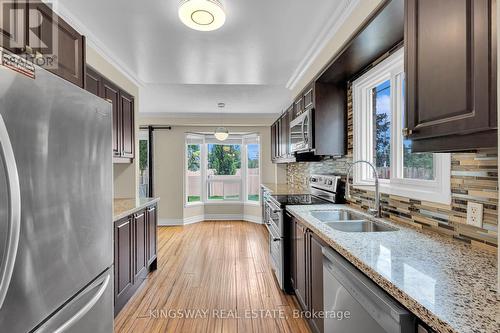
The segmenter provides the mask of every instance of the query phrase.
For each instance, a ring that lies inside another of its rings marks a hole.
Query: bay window
[[[185,179],[186,205],[213,203],[259,203],[260,165],[260,150],[259,137],[255,135],[241,135],[233,134],[226,140],[222,142],[215,139],[212,134],[186,134],[186,152]]]
[[[423,200],[449,204],[451,199],[450,188],[450,154],[411,153],[411,141],[405,139],[402,133],[404,126],[404,50],[400,49],[352,83],[353,105],[353,160],[367,160],[375,165],[380,182],[380,192]],[[354,168],[354,186],[373,185],[374,177],[370,168],[364,164],[356,164]]]

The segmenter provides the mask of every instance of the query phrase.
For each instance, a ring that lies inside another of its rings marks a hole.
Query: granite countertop
[[[353,264],[393,297],[438,332],[475,333],[482,332],[486,333],[499,332],[500,324],[500,302],[497,298],[497,259],[495,254],[474,248],[464,243],[432,233],[382,219],[376,220],[397,227],[399,231],[371,233],[350,233],[338,231],[330,228],[309,213],[314,210],[324,210],[340,208],[360,212],[345,205],[311,205],[309,206],[288,206],[287,210],[317,234],[335,250]]]
[[[311,192],[307,189],[305,189],[297,187],[293,187],[287,184],[267,183],[260,184],[275,195],[293,195],[308,194]]]
[[[153,204],[159,202],[160,198],[141,198],[137,199],[114,199],[114,207],[113,222],[121,219],[132,214]]]

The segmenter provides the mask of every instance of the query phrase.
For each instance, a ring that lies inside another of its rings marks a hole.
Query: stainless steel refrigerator
[[[113,329],[112,228],[112,137],[111,104],[60,78],[38,67],[34,67],[34,79],[18,73],[0,62],[0,332],[74,332],[111,333]]]

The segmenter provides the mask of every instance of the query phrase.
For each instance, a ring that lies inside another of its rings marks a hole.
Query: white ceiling
[[[141,83],[140,96],[141,105],[140,112],[149,113],[217,113],[216,102],[226,102],[228,113],[279,113],[293,98],[286,84],[300,69],[311,54],[310,49],[317,46],[319,38],[324,38],[326,27],[330,27],[342,13],[348,0],[221,0],[227,15],[226,23],[221,29],[211,32],[201,32],[189,29],[181,23],[177,16],[179,0],[84,0],[63,0],[64,10],[89,39],[107,53],[108,58],[114,58],[128,74]]]

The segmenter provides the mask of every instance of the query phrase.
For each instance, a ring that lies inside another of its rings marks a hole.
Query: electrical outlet
[[[481,228],[482,228],[483,222],[483,205],[479,203],[469,202],[468,201],[467,208],[467,224]]]

